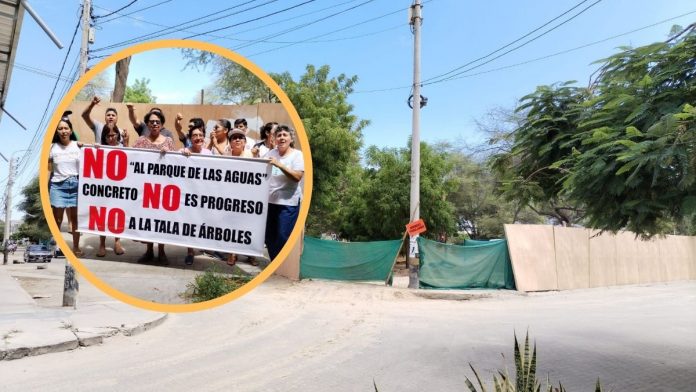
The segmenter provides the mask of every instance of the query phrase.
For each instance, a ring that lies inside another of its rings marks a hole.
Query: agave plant
[[[527,331],[523,349],[517,339],[516,334],[514,336],[514,358],[516,374],[514,384],[507,369],[504,371],[498,370],[498,374],[493,376],[493,387],[495,392],[541,392],[541,384],[536,377],[536,343],[530,353],[529,335]],[[478,373],[471,363],[468,363],[471,369],[479,386],[480,390],[476,387],[472,381],[467,377],[465,383],[470,392],[488,392]],[[566,392],[566,390],[560,382],[558,387],[553,387],[547,375],[545,392]],[[601,382],[597,378],[595,392],[602,392]]]

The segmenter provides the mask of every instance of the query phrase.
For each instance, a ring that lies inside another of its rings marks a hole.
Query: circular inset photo
[[[207,309],[241,296],[265,280],[287,258],[300,238],[310,203],[312,180],[311,157],[306,133],[294,107],[279,86],[261,69],[236,53],[211,44],[187,40],[163,40],[134,46],[106,58],[83,76],[63,99],[48,128],[42,149],[41,196],[44,211],[58,247],[78,272],[109,295],[131,304],[156,311],[179,312]]]

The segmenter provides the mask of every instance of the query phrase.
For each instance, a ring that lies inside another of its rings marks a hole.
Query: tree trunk
[[[65,270],[64,286],[63,299],[63,306],[71,306],[76,309],[77,298],[79,290],[79,283],[76,277],[76,273],[73,267],[68,263],[66,263]]]
[[[112,98],[112,102],[123,102],[125,91],[127,85],[127,81],[129,70],[129,65],[131,58],[130,56],[125,58],[118,61],[115,68],[116,70],[115,83]]]

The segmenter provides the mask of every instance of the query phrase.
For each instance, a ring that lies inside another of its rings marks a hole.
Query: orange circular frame
[[[288,256],[302,234],[308,212],[311,197],[313,172],[310,148],[305,129],[297,112],[287,96],[276,82],[258,66],[239,54],[219,46],[195,40],[159,40],[135,45],[113,54],[95,66],[78,80],[61,101],[53,115],[44,139],[41,155],[41,162],[48,162],[52,136],[63,113],[81,89],[95,76],[120,59],[153,49],[190,48],[211,52],[231,60],[244,67],[264,82],[280,100],[282,105],[289,115],[296,131],[304,158],[305,168],[303,196],[298,219],[288,240],[276,258],[258,275],[245,285],[226,295],[204,302],[189,304],[163,304],[144,300],[124,293],[112,287],[94,274],[76,257],[62,236],[53,218],[48,191],[49,172],[45,165],[40,165],[40,188],[42,207],[51,232],[67,259],[81,275],[108,295],[131,305],[158,312],[190,312],[209,309],[226,303],[247,293],[267,279]]]

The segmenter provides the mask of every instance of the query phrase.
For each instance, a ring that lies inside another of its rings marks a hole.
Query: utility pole
[[[10,233],[11,218],[12,200],[12,188],[14,181],[14,159],[11,155],[9,162],[9,171],[8,182],[6,190],[6,198],[5,223],[4,230],[3,243],[4,247],[3,252],[3,265],[6,265],[8,262],[8,245]]]
[[[91,18],[91,0],[83,0],[83,4],[81,20],[82,26],[82,37],[80,54],[79,65],[79,75],[81,76],[85,74],[87,70],[88,57],[89,49],[90,38]]]
[[[82,27],[82,42],[80,54],[79,75],[81,77],[87,72],[87,66],[89,49],[89,45],[93,40],[91,28],[91,0],[83,0],[83,6],[81,19]],[[76,276],[76,272],[70,263],[66,262],[65,268],[63,297],[62,306],[66,307],[69,306],[76,308],[77,304],[77,298],[79,291],[79,283]]]
[[[420,112],[421,106],[420,83],[420,30],[422,22],[421,10],[422,6],[420,0],[415,0],[409,11],[410,21],[414,37],[414,60],[412,118],[412,138],[411,161],[410,207],[410,222],[420,219],[420,138],[419,134],[420,130]],[[419,267],[419,260],[417,256],[417,242],[418,234],[410,237],[408,261],[409,275],[409,288],[419,288],[419,283],[418,273]]]

